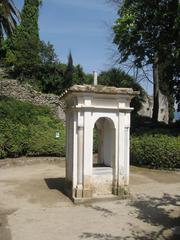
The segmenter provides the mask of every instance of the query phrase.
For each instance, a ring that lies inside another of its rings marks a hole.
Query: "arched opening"
[[[93,135],[93,157],[93,167],[113,167],[115,159],[115,129],[113,121],[111,119],[103,117],[100,117],[96,122],[94,126]]]

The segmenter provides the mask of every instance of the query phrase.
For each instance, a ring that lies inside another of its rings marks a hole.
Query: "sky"
[[[83,68],[85,72],[90,73],[94,71],[100,72],[108,68],[113,65],[112,58],[113,47],[112,40],[111,27],[117,16],[115,7],[110,4],[108,4],[106,0],[43,0],[43,4],[40,9],[39,26],[41,40],[48,41],[54,45],[55,51],[60,61],[66,63],[68,54],[71,51],[73,58],[75,64],[80,64]],[[21,9],[24,2],[23,0],[14,0],[15,4]]]

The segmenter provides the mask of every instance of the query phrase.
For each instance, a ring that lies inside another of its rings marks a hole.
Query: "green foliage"
[[[29,80],[31,79],[28,79],[28,83],[30,83],[36,89],[43,92],[48,93],[60,94],[62,90],[60,90],[64,87],[62,86],[64,79],[64,74],[66,69],[66,65],[64,64],[59,63],[57,56],[55,52],[54,47],[50,42],[46,43],[42,41],[40,43],[40,54],[39,52],[40,60],[40,64],[36,67],[36,71],[34,74],[35,79]]]
[[[127,74],[123,71],[115,68],[109,69],[111,70],[101,72],[98,79],[98,83],[102,85],[113,86],[120,88],[122,87],[129,88],[133,88],[133,90],[140,91],[140,95],[135,97],[132,101],[131,106],[134,107],[134,111],[136,114],[138,110],[139,111],[142,105],[144,94],[145,96],[145,92],[143,88],[136,82],[134,78]]]
[[[73,85],[73,77],[74,69],[73,60],[71,52],[70,52],[68,57],[68,61],[67,66],[64,77],[63,86],[64,91],[66,89],[67,89]]]
[[[8,46],[6,62],[7,64],[11,63],[14,67],[14,72],[15,76],[20,77],[21,81],[27,78],[31,78],[34,76],[34,72],[36,72],[36,68],[40,63],[39,51],[40,45],[39,35],[38,22],[39,11],[40,1],[38,0],[25,0],[25,1],[21,16],[21,23],[16,30],[16,31],[12,38],[8,40]],[[8,61],[9,57],[8,55],[10,55],[13,60],[12,62]],[[8,50],[11,51],[11,54],[8,54]],[[11,55],[14,54],[14,57]]]
[[[64,74],[64,73],[66,69],[66,65],[64,64],[58,63],[55,63],[51,64],[42,64],[41,67],[40,65],[36,74],[36,81],[33,80],[31,83],[34,87],[41,91],[45,93],[48,93],[61,94],[63,88]]]
[[[118,50],[120,54],[120,62],[124,62],[129,58],[134,59],[134,63],[137,67],[141,67],[147,64],[153,64],[154,68],[158,71],[157,75],[160,89],[168,97],[170,109],[172,112],[173,101],[172,99],[175,94],[177,103],[179,103],[180,101],[179,93],[180,85],[178,80],[180,75],[179,69],[180,65],[179,57],[180,49],[179,27],[180,23],[180,4],[178,0],[162,0],[158,1],[154,0],[150,1],[132,0],[126,0],[120,5],[118,13],[119,16],[114,25],[113,28],[115,34],[114,43],[117,44]],[[158,102],[156,108],[155,107],[157,113]],[[158,88],[157,84],[153,87]],[[156,103],[156,99],[154,99],[154,103]],[[154,76],[154,82],[155,80],[155,74]]]
[[[43,92],[48,93],[53,93],[59,95],[66,89],[71,86],[75,84],[88,84],[92,83],[92,75],[90,74],[85,74],[81,66],[79,65],[73,66],[71,74],[69,71],[68,65],[60,63],[51,63],[47,64],[41,64],[41,67],[40,65],[36,74],[36,81],[32,81],[31,84],[37,89]],[[67,78],[72,79],[68,82]],[[66,85],[66,83],[70,84],[71,85]]]
[[[3,158],[8,156],[13,157],[24,155],[53,155],[64,156],[65,152],[65,147],[64,143],[65,135],[65,131],[64,126],[62,122],[54,118],[47,107],[38,106],[28,103],[19,101],[13,98],[1,98],[0,101],[0,158]],[[60,139],[55,139],[55,135],[56,131],[60,131]]]
[[[11,157],[15,157],[23,155],[50,155],[65,156],[65,128],[62,122],[54,118],[47,107],[36,106],[26,102],[22,102],[12,98],[1,97],[0,102],[0,158]],[[131,163],[140,166],[146,166],[156,168],[180,168],[180,137],[177,129],[159,128],[155,128],[144,126],[144,128],[139,128],[134,131],[131,137]],[[98,142],[98,138],[96,128],[94,131],[94,152],[97,152]],[[56,131],[60,131],[60,138],[56,140],[55,135]]]
[[[58,63],[58,58],[56,52],[55,54],[54,46],[49,42],[45,43],[44,41],[40,41],[40,58],[41,64],[46,65],[56,63]]]
[[[30,134],[31,138],[30,136],[28,143],[28,149],[27,154],[30,155],[53,155],[64,156],[65,154],[65,133],[63,124],[58,121],[56,121],[46,116],[41,116],[43,117],[38,117],[38,125],[31,125]],[[55,139],[55,134],[56,130],[60,132],[60,139]]]
[[[66,69],[64,73],[64,78],[63,80],[61,92],[62,92],[66,89],[67,89],[73,85],[78,84],[88,84],[92,83],[92,75],[88,74],[85,74],[82,67],[79,64],[75,66],[73,64],[73,60],[71,52],[70,52],[68,57],[68,61]]]
[[[114,42],[118,45],[118,48],[121,53],[122,61],[125,61],[131,55],[136,56],[135,62],[138,66],[142,66],[143,61],[150,63],[154,63],[155,54],[158,54],[158,58],[160,62],[170,55],[177,55],[171,51],[175,51],[178,55],[178,35],[180,15],[179,14],[179,5],[178,0],[162,0],[158,1],[154,0],[150,1],[132,0],[125,0],[119,9],[118,13],[119,17],[113,27],[115,34]]]
[[[98,153],[98,148],[99,142],[98,135],[98,131],[96,127],[96,125],[93,130],[93,153]]]
[[[143,129],[139,131],[138,132],[138,133],[132,135],[131,138],[131,163],[135,165],[142,166],[147,166],[153,168],[172,169],[176,168],[180,168],[180,136],[177,136],[172,130],[164,129],[153,129],[155,130],[150,129],[145,131]]]
[[[72,85],[79,84],[79,85],[86,84],[91,84],[93,80],[93,76],[90,74],[85,74],[82,67],[79,64],[75,66],[74,67],[72,82]]]

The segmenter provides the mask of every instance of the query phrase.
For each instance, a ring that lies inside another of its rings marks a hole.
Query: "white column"
[[[77,133],[77,144],[74,144],[74,148],[75,146],[77,150],[76,153],[77,159],[76,163],[74,160],[75,166],[76,164],[74,171],[75,169],[74,173],[76,174],[75,178],[77,179],[77,182],[75,192],[75,198],[82,198],[83,196],[83,170],[84,152],[84,117],[84,113],[80,111],[77,114],[77,125],[76,129]]]
[[[115,194],[117,194],[118,182],[119,166],[119,120],[118,122],[117,120],[118,124],[116,124],[115,129],[115,159],[113,169],[113,194],[117,195]],[[118,120],[120,119],[117,116]]]
[[[129,185],[129,177],[130,161],[130,113],[126,113],[125,115],[125,119],[124,134],[124,183],[125,185]]]
[[[77,173],[77,180],[78,188],[81,187],[82,189],[83,179],[83,151],[84,153],[83,148],[83,127],[78,127],[78,155],[77,170],[78,170]]]
[[[93,75],[94,79],[93,78],[94,84],[95,85],[99,84],[98,83],[98,76],[96,71],[93,71]]]
[[[91,113],[90,111],[86,111],[84,114],[84,129],[86,130],[84,133],[84,156],[83,176],[83,197],[86,198],[91,198],[92,196],[92,178],[93,160],[93,133],[92,118]]]
[[[70,126],[69,121],[69,115],[67,111],[66,114],[66,180],[70,180],[70,175],[69,166],[70,162],[68,161],[70,161],[69,156],[69,146],[68,148],[69,144],[69,126],[70,128],[69,124]]]
[[[91,176],[92,176],[93,157],[93,131],[92,118],[91,113],[92,112],[88,111],[84,113],[84,128],[86,131],[84,133],[84,175]]]
[[[125,117],[125,113],[121,112],[119,114],[119,131],[118,148],[118,153],[119,151],[118,158],[118,185],[120,186],[124,185],[124,150],[125,146],[124,137],[124,129]]]
[[[73,176],[73,189],[75,189],[77,185],[77,164],[78,158],[77,154],[78,148],[78,133],[77,129],[78,121],[78,115],[76,111],[74,111],[73,116],[72,115],[73,119],[73,120],[71,124],[73,125],[73,156],[72,160],[73,162],[72,166]]]

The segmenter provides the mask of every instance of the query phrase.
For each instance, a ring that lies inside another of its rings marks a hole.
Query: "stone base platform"
[[[93,186],[92,190],[89,190],[89,195],[87,191],[88,190],[84,191],[82,188],[80,196],[85,196],[83,197],[79,197],[74,194],[77,194],[76,190],[74,190],[76,193],[73,193],[72,187],[72,183],[66,183],[65,190],[66,195],[70,197],[72,201],[76,204],[90,203],[94,202],[107,201],[112,201],[121,199],[125,199],[130,197],[129,190],[127,187],[121,187],[115,191],[113,188],[112,184],[113,178],[112,168],[110,167],[94,167],[93,169],[92,182],[92,186]],[[75,196],[77,197],[72,197]]]

